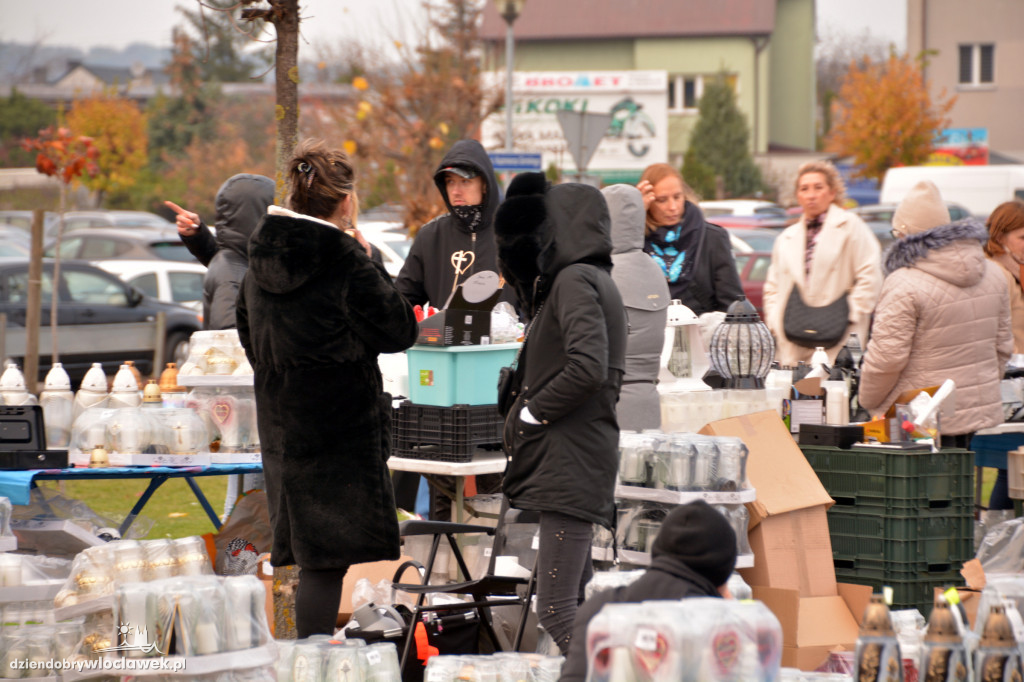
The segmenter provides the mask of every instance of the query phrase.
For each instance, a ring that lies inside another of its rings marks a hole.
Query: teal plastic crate
[[[865,560],[892,564],[905,570],[937,571],[950,569],[973,557],[973,515],[967,510],[958,514],[950,514],[943,510],[921,510],[901,515],[888,516],[876,514],[870,510],[833,507],[827,512],[834,560],[839,565],[854,566]]]
[[[409,398],[414,404],[448,407],[455,405],[489,405],[497,403],[497,383],[501,367],[512,365],[521,343],[500,344],[461,346],[438,346],[416,345],[406,350],[409,372]]]
[[[837,506],[873,507],[879,513],[889,513],[900,510],[957,508],[973,497],[973,453],[960,449],[944,449],[936,453],[853,448],[845,450],[833,447],[803,446],[802,451]]]

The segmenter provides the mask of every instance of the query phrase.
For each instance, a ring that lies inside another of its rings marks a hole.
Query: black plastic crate
[[[418,405],[404,400],[393,412],[393,451],[396,456],[455,462],[468,462],[477,448],[500,448],[504,420],[498,412],[496,405],[457,405],[449,407]]]
[[[801,446],[802,451],[837,506],[873,507],[877,513],[888,514],[920,509],[951,509],[959,512],[959,506],[973,499],[973,452],[961,449],[943,449],[937,453],[896,451],[853,447],[849,451],[833,447]]]

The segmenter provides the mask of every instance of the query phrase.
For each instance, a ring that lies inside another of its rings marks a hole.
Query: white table
[[[418,473],[427,477],[428,482],[433,483],[431,476],[453,476],[455,481],[456,521],[462,523],[465,504],[464,497],[465,477],[486,474],[501,473],[505,471],[507,460],[503,451],[490,451],[478,449],[474,453],[471,461],[459,463],[433,460],[396,457],[390,457],[387,464],[391,470]]]

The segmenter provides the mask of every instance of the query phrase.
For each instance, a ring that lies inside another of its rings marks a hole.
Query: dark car
[[[65,233],[60,243],[60,255],[62,259],[100,260],[121,259],[158,259],[182,262],[197,262],[181,240],[175,228],[164,229],[140,228],[93,228]],[[50,242],[44,252],[47,257],[53,257],[55,253],[55,242]]]
[[[763,289],[769,267],[771,263],[771,252],[755,252],[745,253],[734,253],[734,257],[744,293],[746,297],[755,308],[760,316],[764,319],[763,304]]]
[[[132,360],[143,374],[153,374],[153,342],[139,344],[139,334],[153,333],[147,330],[160,312],[165,312],[164,357],[167,361],[185,362],[191,334],[202,327],[196,311],[177,304],[162,302],[146,296],[117,277],[87,263],[62,261],[59,280],[58,333],[60,361],[76,386],[94,361],[102,363],[105,372],[112,374],[125,360]],[[0,258],[0,313],[5,313],[9,330],[25,326],[28,294],[28,259]],[[44,332],[49,327],[53,285],[53,260],[45,259],[43,265],[41,324]],[[40,381],[52,365],[49,333],[43,333],[40,343]],[[6,356],[23,365],[24,347],[18,348],[7,338],[12,347],[3,349]]]

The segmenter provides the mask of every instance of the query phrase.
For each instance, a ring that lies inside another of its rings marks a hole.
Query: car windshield
[[[150,247],[160,259],[181,262],[196,262],[195,258],[183,243],[179,242],[155,242],[150,244]]]
[[[30,250],[21,244],[13,242],[0,241],[0,257],[25,257],[30,255]]]
[[[729,229],[729,233],[739,238],[748,245],[755,251],[770,252],[779,233],[779,230],[764,228],[751,230]]]

